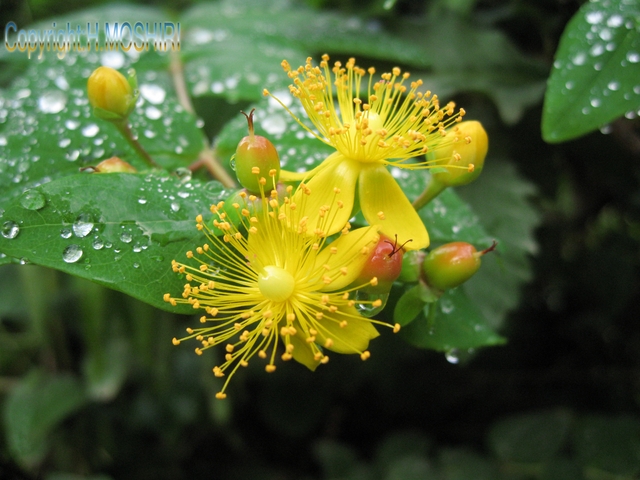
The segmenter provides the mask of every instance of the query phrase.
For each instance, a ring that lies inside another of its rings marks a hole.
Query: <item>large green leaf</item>
[[[0,207],[4,208],[4,202],[19,195],[26,189],[77,172],[79,168],[94,165],[114,155],[121,157],[140,169],[149,168],[111,123],[94,118],[86,93],[86,80],[93,70],[103,63],[125,72],[133,66],[137,71],[141,95],[136,109],[130,117],[132,127],[140,142],[156,161],[164,167],[172,169],[187,165],[196,159],[204,144],[204,138],[195,117],[185,111],[176,99],[168,72],[159,69],[168,65],[168,54],[149,52],[138,56],[132,49],[127,53],[118,50],[98,52],[69,52],[60,60],[54,52],[45,52],[41,60],[33,59],[25,66],[23,75],[18,76],[6,90],[0,92]],[[118,9],[111,7],[88,10],[74,15],[70,23],[93,21],[118,21],[145,12],[150,20],[158,17],[153,9]],[[4,58],[5,62],[20,63],[22,58],[16,51]]]
[[[636,2],[617,0],[599,0],[585,3],[568,24],[562,36],[546,92],[542,124],[542,131],[545,141],[560,142],[583,135],[625,114],[631,118],[635,117],[640,106],[640,86],[637,81],[640,76],[640,5]]]
[[[0,241],[0,251],[8,256],[57,269],[117,289],[158,307],[187,313],[189,309],[169,307],[162,299],[163,293],[179,294],[183,282],[171,271],[170,260],[183,258],[183,253],[203,242],[204,237],[195,227],[195,217],[208,211],[210,204],[218,201],[223,192],[219,183],[213,182],[206,184],[186,178],[181,179],[167,174],[86,174],[68,176],[36,187],[10,202],[2,218],[4,229]]]
[[[86,404],[88,399],[79,381],[71,375],[63,374],[52,376],[39,371],[34,371],[27,376],[11,391],[4,405],[3,418],[6,429],[6,439],[12,453],[22,465],[33,465],[42,459],[46,453],[48,446],[49,434],[63,419]]]
[[[211,95],[221,96],[230,100],[257,100],[261,97],[263,88],[277,89],[286,86],[289,80],[280,67],[281,60],[287,59],[294,68],[303,63],[310,54],[325,53],[342,53],[346,55],[364,55],[374,58],[416,63],[423,67],[429,66],[429,58],[414,42],[404,41],[385,32],[377,22],[353,16],[316,10],[286,1],[264,2],[253,0],[238,1],[227,0],[219,2],[198,4],[180,17],[185,39],[182,51],[191,92],[194,96]]]

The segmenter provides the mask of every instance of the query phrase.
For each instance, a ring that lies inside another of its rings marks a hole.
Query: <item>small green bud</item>
[[[135,86],[136,85],[135,72],[130,72],[130,79],[126,78],[118,71],[106,66],[100,66],[92,73],[87,82],[87,89],[89,101],[94,109],[94,114],[102,119],[110,121],[121,121],[127,118],[135,106],[138,96]]]
[[[361,284],[368,282],[375,277],[377,280],[375,285],[371,285],[364,288],[368,293],[388,293],[393,283],[399,276],[402,268],[404,251],[402,247],[397,245],[397,237],[395,243],[385,236],[380,234],[380,239],[371,254],[367,262],[364,266],[358,278],[354,283]]]
[[[99,163],[94,169],[96,173],[136,173],[137,171],[132,165],[127,162],[122,160],[118,157],[115,156],[110,158]]]
[[[481,174],[488,149],[488,137],[481,123],[477,121],[465,121],[460,123],[448,132],[444,139],[446,146],[436,151],[438,157],[446,161],[437,165],[446,171],[439,169],[432,174],[434,180],[446,187],[465,185],[472,182]]]
[[[496,245],[495,241],[492,246],[478,253],[473,245],[463,242],[453,242],[441,246],[431,251],[424,260],[422,267],[425,278],[429,286],[443,291],[457,287],[473,276],[479,269],[481,262],[481,257],[485,254],[495,249]]]
[[[267,138],[254,134],[253,118],[254,108],[249,115],[242,112],[246,117],[248,122],[249,135],[244,137],[238,144],[235,155],[235,170],[239,183],[251,193],[255,194],[259,194],[260,190],[260,179],[265,178],[269,184],[264,190],[269,191],[273,188],[273,184],[278,182],[280,171],[280,162],[278,154],[274,146]]]
[[[426,254],[422,251],[418,250],[411,250],[404,253],[402,262],[402,266],[400,275],[398,279],[403,282],[408,283],[416,282],[420,279],[422,263]]]

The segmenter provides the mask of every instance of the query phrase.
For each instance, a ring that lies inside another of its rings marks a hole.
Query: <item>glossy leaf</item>
[[[623,115],[634,118],[640,105],[640,8],[637,2],[629,2],[621,0],[604,0],[585,3],[568,24],[562,36],[546,92],[542,124],[543,138],[549,142],[562,142],[585,134]]]
[[[488,325],[487,321],[478,308],[465,294],[460,287],[446,292],[437,303],[427,304],[418,318],[401,330],[399,334],[410,343],[419,347],[432,349],[449,353],[452,362],[457,363],[457,351],[484,346],[498,345],[504,343],[505,339],[499,335]],[[435,312],[431,320],[429,309],[435,308]]]
[[[330,54],[363,55],[374,58],[413,62],[426,66],[430,63],[423,51],[415,46],[414,42],[404,41],[386,33],[378,23],[355,16],[348,16],[320,11],[285,1],[272,2],[246,1],[226,1],[196,5],[182,16],[181,25],[185,32],[184,47],[182,51],[186,65],[187,80],[193,96],[220,96],[232,101],[245,100],[257,101],[261,96],[263,88],[276,89],[285,87],[290,81],[279,65],[286,58],[294,68],[304,63],[307,56],[317,52]]]
[[[41,196],[44,200],[40,208],[25,208],[22,196],[12,201],[7,207],[2,220],[14,223],[18,230],[13,238],[0,237],[0,251],[8,256],[57,269],[124,292],[153,305],[173,311],[189,312],[189,309],[169,307],[161,298],[168,291],[175,295],[181,291],[183,282],[171,270],[170,263],[172,259],[183,258],[184,252],[203,242],[204,237],[195,227],[195,217],[199,214],[206,214],[211,203],[216,203],[224,192],[217,181],[204,184],[195,180],[183,180],[164,174],[87,174],[64,177],[28,191]]]

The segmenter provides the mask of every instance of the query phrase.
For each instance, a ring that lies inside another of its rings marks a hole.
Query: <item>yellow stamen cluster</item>
[[[271,176],[272,189],[267,197],[262,188],[260,197],[241,193],[238,200],[230,205],[221,202],[211,207],[213,220],[207,223],[200,214],[196,219],[196,227],[207,235],[207,243],[185,254],[194,264],[172,261],[173,271],[184,276],[186,282],[180,299],[165,293],[164,300],[172,305],[188,304],[207,313],[200,317],[201,328],[188,328],[186,337],[172,340],[175,346],[188,339],[196,339],[200,344],[195,350],[197,354],[216,345],[225,344],[224,362],[212,370],[217,377],[228,376],[217,398],[224,398],[228,382],[239,367],[246,366],[254,355],[266,360],[265,371],[274,372],[278,347],[282,342],[281,359],[286,361],[293,358],[312,368],[329,360],[323,349],[332,349],[341,353],[358,353],[364,360],[370,355],[366,348],[369,340],[378,334],[372,324],[386,325],[396,331],[400,328],[359,315],[358,304],[377,306],[372,302],[354,300],[352,292],[369,284],[352,287],[348,286],[359,273],[379,238],[375,226],[351,230],[347,225],[338,239],[327,245],[326,228],[340,208],[339,189],[335,189],[332,203],[323,206],[315,224],[311,225],[305,211],[306,199],[312,194],[304,182],[298,189],[304,193],[297,205],[292,200],[292,186],[279,196]],[[240,220],[236,227],[230,220],[232,210]],[[259,185],[267,185],[267,180],[261,176]]]
[[[406,85],[410,74],[395,66],[390,73],[383,73],[379,81],[374,82],[375,68],[365,70],[355,65],[355,59],[351,58],[344,66],[338,61],[330,69],[328,55],[323,55],[319,66],[313,66],[311,58],[307,59],[306,64],[294,70],[285,59],[282,63],[283,69],[294,82],[289,88],[293,96],[299,99],[319,133],[311,132],[322,141],[335,148],[347,158],[364,162],[382,162],[409,168],[425,168],[427,163],[406,163],[407,159],[424,154],[451,142],[451,137],[444,139],[448,129],[461,120],[465,113],[463,109],[456,110],[453,101],[442,107],[436,94],[420,91],[423,82],[419,79]],[[305,125],[296,118],[303,127],[310,131]]]

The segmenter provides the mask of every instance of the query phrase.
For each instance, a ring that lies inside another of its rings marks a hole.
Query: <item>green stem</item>
[[[437,304],[437,302],[431,302],[429,306],[429,313],[428,317],[427,322],[428,331],[430,331],[434,328],[435,324],[435,319]]]
[[[426,205],[443,191],[447,187],[431,178],[430,182],[424,191],[414,200],[413,205],[416,211],[420,210],[420,209]]]
[[[126,119],[121,122],[114,122],[115,125],[120,132],[123,136],[136,151],[145,161],[150,167],[155,168],[160,168],[159,166],[152,158],[149,154],[134,136],[132,132],[129,124]]]

